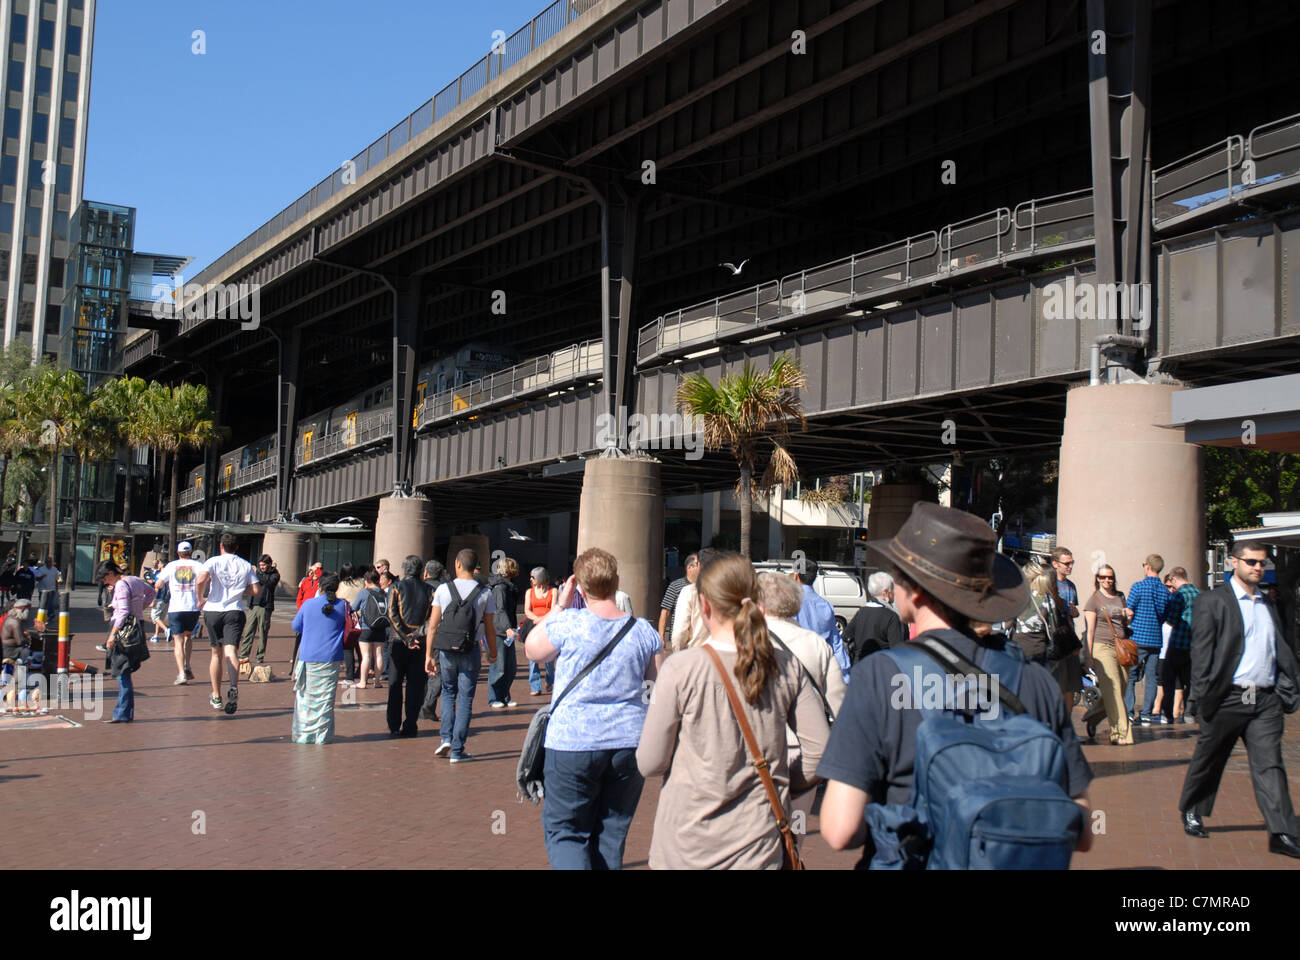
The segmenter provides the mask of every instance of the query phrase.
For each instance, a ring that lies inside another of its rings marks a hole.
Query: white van
[[[812,588],[832,605],[840,632],[844,634],[848,623],[866,603],[868,598],[862,582],[853,568],[824,564],[819,564],[818,573]],[[757,572],[772,571],[789,574],[794,571],[794,560],[769,560],[752,564]]]

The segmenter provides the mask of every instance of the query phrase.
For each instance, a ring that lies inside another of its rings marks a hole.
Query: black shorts
[[[1159,679],[1162,684],[1174,688],[1190,688],[1190,650],[1170,650],[1160,665],[1162,674]]]
[[[204,619],[210,644],[214,648],[226,645],[238,646],[241,641],[246,622],[246,614],[242,609],[212,613],[204,612]]]

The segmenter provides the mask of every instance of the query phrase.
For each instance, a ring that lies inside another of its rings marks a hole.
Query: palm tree
[[[144,402],[150,386],[140,377],[123,377],[103,382],[96,390],[92,403],[100,415],[113,427],[118,443],[126,447],[126,490],[123,509],[123,526],[129,534],[131,526],[131,507],[135,451],[149,443],[144,431],[145,424],[143,418]]]
[[[171,500],[169,541],[168,548],[171,556],[175,556],[178,527],[178,477],[180,452],[186,449],[201,449],[217,441],[221,434],[215,424],[215,414],[209,406],[207,386],[186,384],[170,388],[155,382],[150,384],[142,404],[140,429],[136,435],[158,450],[171,455]]]
[[[14,439],[23,446],[49,449],[49,468],[47,508],[49,527],[49,554],[58,562],[56,527],[58,514],[57,481],[59,451],[71,445],[76,434],[86,421],[90,402],[82,376],[73,371],[59,372],[50,366],[39,370],[14,398]]]
[[[796,361],[784,354],[777,357],[766,372],[758,373],[748,361],[739,373],[725,376],[715,385],[703,372],[696,372],[684,378],[678,388],[676,402],[678,409],[694,418],[702,430],[705,447],[716,450],[727,449],[736,459],[740,472],[737,494],[740,507],[740,552],[746,557],[750,557],[751,545],[753,476],[760,464],[764,440],[771,445],[762,480],[762,486],[793,483],[798,477],[797,466],[783,444],[788,440],[788,420],[797,417],[802,427],[806,425],[797,391],[807,386],[806,378]]]
[[[82,419],[74,427],[69,444],[76,457],[72,512],[72,556],[66,582],[70,591],[75,588],[76,548],[79,532],[80,495],[85,462],[110,461],[117,451],[118,422],[106,416],[103,407],[96,404],[98,389],[80,411]]]
[[[39,366],[33,366],[30,349],[21,342],[15,339],[0,355],[0,520],[3,519],[4,496],[7,491],[11,461],[25,453],[20,431],[15,421],[17,416],[16,399],[25,389],[27,384],[40,370],[50,366],[44,359]]]

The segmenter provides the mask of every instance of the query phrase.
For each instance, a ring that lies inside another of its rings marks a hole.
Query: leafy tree
[[[17,397],[24,392],[28,383],[41,371],[50,367],[48,360],[33,366],[30,348],[15,339],[0,354],[0,459],[0,509],[0,519],[3,519],[3,507],[13,499],[16,505],[21,484],[13,484],[14,493],[11,499],[9,476],[12,462],[27,453],[22,442],[23,435],[16,422],[17,413],[16,404]]]
[[[92,396],[78,409],[81,419],[74,425],[69,444],[75,455],[72,513],[72,554],[68,576],[66,581],[70,590],[75,588],[76,545],[78,541],[80,518],[80,500],[85,463],[111,459],[117,451],[118,422],[107,415],[102,406],[95,403],[96,396]]]
[[[739,470],[738,498],[740,510],[740,553],[746,557],[751,555],[753,476],[761,464],[766,461],[761,483],[765,487],[778,483],[793,484],[798,475],[797,466],[784,445],[788,438],[789,419],[797,418],[803,427],[806,423],[797,392],[808,384],[797,362],[784,354],[777,357],[766,372],[758,373],[748,361],[739,373],[724,376],[716,385],[701,371],[688,375],[679,386],[676,401],[678,409],[692,416],[701,424],[705,446],[714,450],[727,449],[736,460]],[[764,458],[764,448],[769,445],[770,450]]]
[[[129,533],[132,520],[132,499],[135,450],[149,444],[143,412],[150,386],[140,377],[123,377],[103,382],[96,390],[92,402],[97,416],[108,423],[115,434],[116,442],[126,448],[127,454],[125,458],[127,474],[123,513],[123,526]]]
[[[178,481],[180,452],[189,449],[201,449],[217,441],[222,434],[215,425],[215,414],[210,407],[207,386],[186,384],[170,388],[155,382],[150,384],[142,400],[139,429],[135,435],[154,448],[171,455],[171,499],[169,552],[174,557],[178,528]]]
[[[47,512],[49,527],[49,554],[58,562],[56,525],[58,512],[57,473],[59,451],[72,445],[78,431],[85,426],[90,402],[82,376],[73,371],[60,372],[50,366],[40,369],[14,398],[13,440],[23,446],[48,451],[49,465]]]

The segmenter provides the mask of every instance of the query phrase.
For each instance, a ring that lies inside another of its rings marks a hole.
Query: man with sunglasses
[[[1074,561],[1071,551],[1063,547],[1058,547],[1052,554],[1052,564],[1057,576],[1058,595],[1067,607],[1072,620],[1079,616],[1079,596],[1077,587],[1068,577],[1074,566]]]
[[[1261,546],[1239,542],[1231,550],[1236,569],[1228,583],[1198,598],[1193,611],[1191,658],[1191,690],[1188,707],[1200,721],[1200,735],[1187,772],[1179,805],[1186,834],[1201,838],[1209,836],[1201,817],[1211,815],[1224,767],[1238,739],[1245,743],[1256,800],[1267,824],[1270,851],[1300,859],[1300,842],[1281,750],[1284,727],[1283,713],[1292,713],[1300,702],[1295,655],[1284,641],[1279,614],[1259,589],[1267,554]]]

